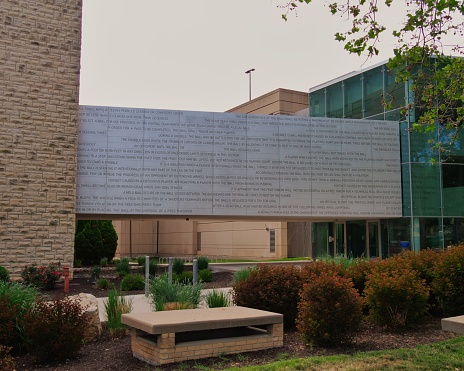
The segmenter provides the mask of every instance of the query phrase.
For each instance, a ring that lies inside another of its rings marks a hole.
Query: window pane
[[[327,87],[327,117],[339,118],[343,118],[343,104],[342,87],[340,82],[334,85]]]
[[[376,115],[382,114],[380,119],[383,120],[383,116],[384,108],[382,104],[383,96],[383,81],[382,66],[363,73],[364,95],[364,117],[367,118]]]
[[[315,117],[325,117],[325,88],[317,91],[313,92],[310,93],[310,116]]]
[[[344,85],[345,103],[345,107],[344,116],[347,117],[357,119],[363,118],[362,95],[362,80],[359,75],[345,80]]]
[[[414,216],[436,216],[441,215],[440,204],[440,174],[438,165],[434,165],[429,163],[429,164],[411,164],[412,174],[412,202],[414,210]]]

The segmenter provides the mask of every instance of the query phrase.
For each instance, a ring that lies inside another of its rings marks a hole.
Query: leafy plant
[[[211,270],[207,269],[201,269],[203,270],[199,270],[198,274],[199,276],[199,280],[202,282],[211,282],[213,279],[213,274]]]
[[[58,281],[62,274],[61,266],[60,262],[55,263],[51,262],[46,266],[38,266],[35,264],[30,265],[25,267],[21,274],[25,284],[29,284],[41,289],[49,290],[53,289]]]
[[[185,271],[180,274],[176,274],[174,271],[172,277],[174,282],[175,281],[184,284],[193,284],[193,272],[187,271]]]
[[[30,313],[25,316],[26,325],[26,333],[30,341],[30,350],[36,357],[39,362],[55,360],[63,360],[74,358],[83,345],[84,337],[89,319],[85,314],[85,310],[78,301],[65,297],[46,302],[42,301],[37,302]]]
[[[462,313],[464,306],[464,243],[459,246],[450,248],[443,253],[442,259],[439,260],[435,267],[432,285],[432,289],[445,315],[451,316],[463,314]]]
[[[150,280],[150,296],[153,306],[156,311],[163,311],[166,303],[178,303],[185,304],[194,308],[198,306],[202,298],[201,291],[204,285],[200,283],[196,285],[184,284],[174,281],[170,284],[169,284],[167,275],[165,274]]]
[[[128,274],[130,274],[131,270],[130,268],[129,259],[124,257],[122,258],[116,262],[115,268],[119,276],[122,277]]]
[[[251,270],[248,278],[233,284],[233,297],[236,305],[271,311],[284,314],[284,327],[289,328],[294,327],[298,311],[299,292],[302,287],[302,281],[300,269],[292,265],[278,265],[262,264],[256,269]]]
[[[232,278],[233,285],[237,284],[242,281],[245,281],[250,275],[253,270],[257,268],[252,267],[248,267],[246,268],[242,268],[237,271],[236,270],[233,274],[233,280]]]
[[[9,283],[0,281],[0,300],[1,306],[0,310],[3,314],[1,316],[1,325],[0,325],[4,332],[0,338],[0,344],[8,346],[13,346],[14,350],[19,350],[26,344],[26,338],[24,328],[24,317],[32,308],[36,300],[37,292],[36,288],[32,286],[24,285],[15,282]],[[13,325],[13,334],[9,333]]]
[[[83,264],[82,260],[80,259],[75,259],[74,262],[74,267],[77,268],[82,268]]]
[[[97,288],[105,290],[114,289],[114,284],[111,282],[106,278],[101,278],[97,280],[96,283]]]
[[[92,274],[91,278],[95,280],[99,278],[100,276],[101,271],[101,267],[97,265],[95,265],[92,269]]]
[[[203,270],[208,269],[209,261],[207,257],[203,256],[199,256],[197,259],[198,269],[199,271]]]
[[[154,276],[157,274],[158,270],[158,264],[153,260],[149,260],[149,274],[150,276]],[[142,266],[142,273],[145,274],[145,261],[144,259]]]
[[[145,287],[145,280],[143,276],[139,274],[129,274],[125,276],[124,277],[120,284],[120,290],[123,291],[143,290]]]
[[[205,301],[208,308],[224,307],[228,307],[232,305],[229,293],[223,292],[225,291],[217,290],[214,289],[210,291],[205,295]]]
[[[106,325],[111,336],[114,337],[118,337],[125,334],[127,326],[121,323],[121,315],[132,311],[132,302],[128,300],[123,296],[118,293],[118,291],[113,289],[108,292],[108,297],[104,304],[106,316],[107,320]]]
[[[10,278],[8,272],[6,268],[2,266],[0,266],[0,281],[9,282]]]
[[[369,307],[369,313],[373,321],[380,326],[385,326],[392,329],[398,329],[412,326],[424,320],[428,307],[427,301],[428,297],[428,290],[425,283],[407,261],[388,259],[377,263],[374,269],[368,278],[364,292],[367,303]]]
[[[108,265],[108,258],[104,257],[100,259],[100,266],[103,267],[107,267]]]
[[[145,265],[146,257],[142,255],[136,257],[137,263],[139,266],[143,266]]]
[[[304,285],[301,294],[301,301],[298,306],[298,312],[297,327],[306,341],[312,344],[324,346],[333,346],[350,340],[352,336],[360,327],[362,319],[362,300],[350,280],[340,276],[333,272],[322,272],[318,275],[312,274]]]
[[[185,264],[183,260],[179,259],[174,259],[173,264],[173,273],[174,273],[180,276],[184,271],[185,268]]]
[[[9,354],[12,349],[11,347],[7,347],[2,345],[0,345],[0,370],[5,371],[14,371],[16,370],[14,358]]]

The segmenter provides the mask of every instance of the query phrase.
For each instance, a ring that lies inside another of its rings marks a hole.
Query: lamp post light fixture
[[[251,101],[252,97],[251,99],[251,72],[255,71],[255,69],[254,68],[250,69],[244,72],[249,75],[249,100]]]

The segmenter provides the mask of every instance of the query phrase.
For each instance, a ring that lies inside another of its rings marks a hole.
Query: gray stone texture
[[[5,266],[13,277],[18,275],[25,265],[33,263],[41,264],[57,260],[66,265],[72,265],[75,221],[76,166],[82,6],[82,0],[1,0],[0,5],[0,233],[0,265]]]

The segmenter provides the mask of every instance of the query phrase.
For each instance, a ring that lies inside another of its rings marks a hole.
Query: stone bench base
[[[131,325],[132,347],[133,356],[152,365],[156,365],[217,356],[223,354],[230,354],[254,351],[283,346],[283,327],[282,318],[279,314],[241,307],[230,307],[230,309],[225,308],[197,309],[150,313],[149,318],[153,318],[154,324],[152,330],[147,327],[147,316],[142,320],[139,327],[135,320],[137,314],[127,315],[132,317],[125,320],[126,324]],[[157,333],[155,321],[173,320],[171,327],[168,323],[159,322],[161,333]],[[177,316],[182,323],[181,317],[191,319],[181,327],[174,321]],[[168,332],[163,332],[168,328],[172,329]],[[255,326],[249,324],[256,321]],[[239,315],[243,313],[243,319]]]
[[[446,318],[441,319],[442,330],[445,331],[453,332],[459,334],[464,334],[464,315],[459,316]]]

